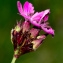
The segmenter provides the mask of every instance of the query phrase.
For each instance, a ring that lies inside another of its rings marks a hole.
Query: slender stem
[[[15,62],[17,58],[15,57],[14,56],[11,63],[15,63]]]
[[[15,55],[18,55],[19,49],[18,49],[14,51],[14,55],[11,63],[15,63],[15,62],[17,58]]]

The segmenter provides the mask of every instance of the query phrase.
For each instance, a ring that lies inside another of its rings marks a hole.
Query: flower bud
[[[45,33],[44,35],[38,36],[36,37],[38,38],[32,41],[33,45],[33,49],[36,50],[41,44],[46,37],[47,35]]]

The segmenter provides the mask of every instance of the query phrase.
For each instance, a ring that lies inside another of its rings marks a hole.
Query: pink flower
[[[28,21],[35,26],[41,29],[47,33],[53,35],[54,35],[54,31],[51,27],[46,24],[47,20],[48,20],[48,16],[50,13],[50,9],[49,9],[39,12],[34,13],[34,8],[32,4],[27,1],[25,2],[23,8],[22,5],[19,0],[18,2],[17,0],[17,4],[18,10],[21,16],[23,16],[25,19],[25,21]],[[49,26],[49,30],[48,28]],[[46,27],[46,25],[47,25],[47,26]]]
[[[22,5],[19,0],[18,2],[17,0],[17,7],[20,14],[22,16],[26,19],[31,21],[31,23],[36,22],[34,21],[38,22],[36,21],[40,22],[41,19],[45,19],[43,20],[46,21],[48,20],[48,16],[46,16],[49,12],[50,14],[50,10],[48,9],[44,11],[38,12],[37,11],[34,15],[34,8],[32,4],[27,1],[24,3],[23,8]],[[37,22],[37,24],[38,24],[38,23]]]
[[[21,23],[22,22],[18,22],[16,26],[11,30],[11,40],[14,47],[14,52],[13,59],[11,63],[14,63],[16,59],[20,57],[22,55],[26,53],[34,51],[41,45],[44,40],[45,38],[46,40],[46,38],[50,33],[53,37],[54,35],[54,31],[51,27],[51,25],[50,27],[48,21],[47,23],[48,17],[49,13],[50,15],[50,10],[49,9],[39,12],[34,13],[35,10],[34,9],[33,5],[27,1],[25,2],[23,6],[22,5],[19,0],[18,2],[17,0],[17,4],[18,10],[20,15],[24,17],[25,21]],[[41,35],[40,32],[42,30],[46,33]],[[31,28],[31,23],[33,25]]]

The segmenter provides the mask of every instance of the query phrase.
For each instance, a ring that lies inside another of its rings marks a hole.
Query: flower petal
[[[47,14],[43,19],[44,23],[45,22],[47,21],[49,16]]]
[[[47,33],[52,35],[53,37],[54,35],[54,30],[49,26],[45,23],[41,25],[42,30],[43,30]]]
[[[29,16],[29,15],[34,13],[34,8],[32,4],[27,1],[23,4],[25,5],[23,6],[24,14],[27,16]]]
[[[48,9],[44,11],[42,16],[42,20],[44,17],[44,21],[47,21],[48,19],[48,14],[50,13],[50,9]]]
[[[48,8],[47,10],[39,12],[37,12],[31,17],[31,21],[36,21],[40,23],[41,23],[41,19],[42,21],[44,17],[45,22],[48,18],[48,15],[46,15],[50,13],[50,10]]]
[[[17,1],[17,7],[20,14],[21,15],[23,15],[22,3],[21,5],[20,1]]]
[[[40,26],[43,20],[44,22],[48,20],[48,15],[50,12],[50,10],[48,8],[47,10],[39,12],[36,12],[30,19],[31,24],[33,24],[35,26],[40,27]]]
[[[31,21],[29,22],[35,26],[40,27],[41,20],[40,22],[43,12],[36,12],[30,19],[29,21]]]
[[[37,12],[31,17],[31,21],[34,21],[39,22],[42,17],[43,13],[43,11],[41,12]]]

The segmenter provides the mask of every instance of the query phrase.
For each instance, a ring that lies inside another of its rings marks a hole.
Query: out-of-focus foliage
[[[63,63],[63,0],[28,0],[30,2],[34,5],[36,11],[40,11],[50,8],[51,14],[50,12],[49,19],[50,24],[55,31],[55,37],[53,38],[49,35],[40,47],[34,52],[29,53],[22,56],[15,62],[18,63]],[[11,30],[15,25],[18,19],[19,20],[23,18],[18,14],[17,5],[16,6],[17,0],[0,0],[0,63],[10,63],[12,59],[13,55],[13,48],[10,38],[10,32]],[[21,0],[20,0],[22,4],[27,0]]]

